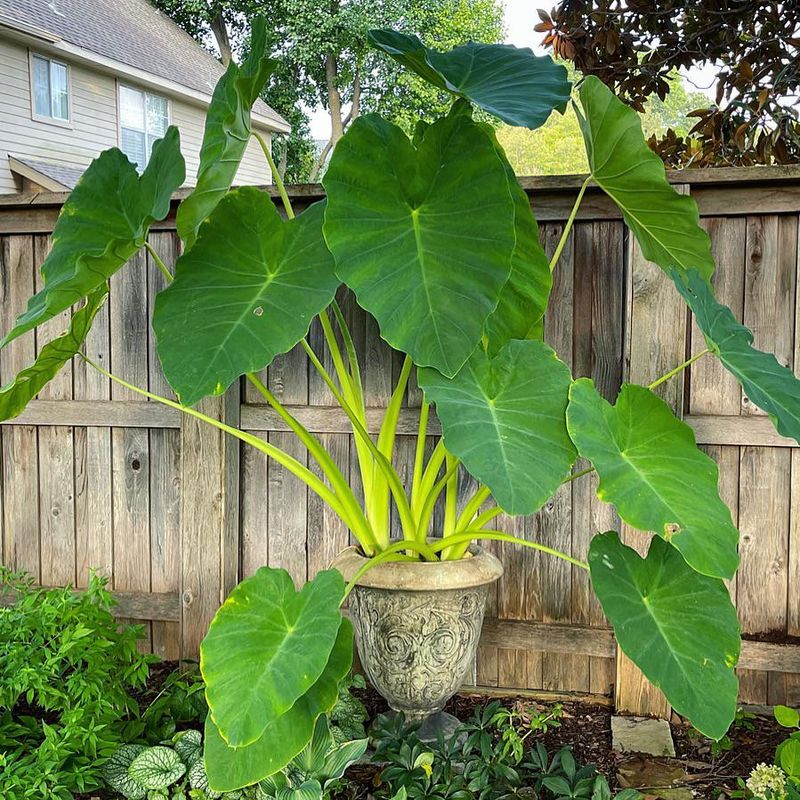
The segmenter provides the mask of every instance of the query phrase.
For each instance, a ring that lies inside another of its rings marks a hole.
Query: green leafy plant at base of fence
[[[184,177],[176,130],[170,127],[141,177],[116,149],[103,154],[90,166],[60,216],[44,271],[45,283],[5,342],[94,292],[142,245],[170,284],[156,298],[153,322],[161,365],[179,400],[160,397],[87,360],[90,365],[126,388],[234,435],[286,468],[331,508],[370,558],[363,571],[388,561],[461,559],[475,540],[517,543],[585,569],[622,648],[704,734],[720,739],[735,716],[740,628],[724,585],[738,566],[737,533],[719,496],[716,470],[654,390],[702,357],[717,357],[786,435],[800,436],[800,382],[771,357],[752,348],[752,336],[714,296],[710,280],[715,264],[693,200],[672,190],[659,158],[646,147],[637,115],[594,77],[582,81],[574,101],[591,168],[549,263],[538,243],[534,216],[492,131],[472,118],[473,105],[514,123],[534,127],[565,107],[571,88],[563,68],[526,50],[502,45],[472,45],[442,54],[395,32],[373,32],[375,47],[455,98],[450,112],[409,136],[374,114],[357,119],[337,145],[325,177],[326,200],[296,216],[265,141],[251,130],[249,109],[274,65],[263,53],[264,21],[257,22],[246,64],[229,67],[213,96],[201,151],[198,186],[177,209],[178,228],[184,247],[173,276],[146,240],[148,226],[167,214],[169,193]],[[282,768],[308,744],[318,718],[332,707],[351,658],[350,627],[337,610],[363,572],[348,585],[324,572],[298,592],[284,572],[264,568],[239,586],[220,610],[203,644],[202,664],[209,704],[204,753],[212,787],[223,791],[256,782]],[[587,381],[576,381],[542,337],[542,321],[553,277],[588,186],[592,182],[616,203],[643,253],[671,278],[692,309],[709,347],[645,386],[625,386],[612,407]],[[565,484],[597,469],[600,495],[652,545],[642,559],[612,532],[595,535],[586,561],[491,526],[500,512],[535,513]],[[325,448],[255,374],[296,344],[301,347],[351,424],[360,479],[357,491]],[[376,319],[383,337],[406,354],[377,435],[370,433],[358,352],[335,295],[342,283]],[[204,396],[221,394],[243,375],[306,449],[312,467],[270,442],[226,424],[190,405]],[[255,189],[229,189],[249,135],[255,136],[277,181],[286,222]],[[406,481],[393,466],[398,420],[415,367],[423,392],[413,470]],[[14,402],[5,414],[18,413],[51,375],[51,365],[36,363],[11,383]],[[307,343],[307,331],[317,316],[330,364]],[[434,405],[444,436],[430,453],[425,447]],[[460,468],[473,473],[477,487],[457,506]],[[442,530],[431,530],[436,505],[444,506]],[[393,512],[399,522],[401,542],[389,539]],[[268,631],[254,622],[259,613],[271,623]],[[573,472],[578,456],[593,466]]]
[[[121,744],[133,736],[140,709],[132,693],[144,686],[153,657],[139,654],[136,643],[143,636],[141,626],[120,627],[110,612],[112,598],[105,590],[105,581],[93,576],[86,591],[74,592],[70,589],[35,589],[30,579],[0,567],[0,597],[14,600],[13,604],[0,610],[0,641],[3,647],[0,662],[0,752],[3,758],[0,773],[0,796],[13,800],[36,797],[45,800],[71,800],[74,793],[90,792],[102,785],[101,773],[105,762]]]

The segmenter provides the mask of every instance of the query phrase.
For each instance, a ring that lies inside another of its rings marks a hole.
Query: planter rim
[[[469,547],[470,557],[457,560],[432,562],[416,561],[385,562],[374,567],[359,579],[357,586],[369,588],[404,591],[456,590],[491,584],[503,575],[503,565],[493,554],[474,544]],[[342,573],[348,583],[369,559],[360,552],[358,546],[350,546],[338,554],[331,565]]]

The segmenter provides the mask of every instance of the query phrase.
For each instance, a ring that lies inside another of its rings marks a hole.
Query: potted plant
[[[457,683],[480,628],[483,586],[499,576],[499,567],[477,548],[487,538],[535,548],[585,569],[622,648],[695,726],[709,736],[722,737],[736,711],[739,626],[724,583],[738,568],[737,532],[718,493],[716,465],[695,446],[693,434],[652,390],[708,353],[718,357],[784,435],[800,438],[800,384],[774,357],[751,347],[752,336],[714,296],[710,280],[715,265],[692,198],[676,194],[642,136],[639,118],[594,77],[580,82],[574,102],[591,166],[552,260],[544,256],[530,205],[489,125],[472,116],[476,107],[509,123],[535,128],[571,100],[564,68],[514,46],[469,44],[445,54],[427,49],[416,38],[384,30],[372,33],[374,45],[455,98],[450,113],[428,125],[420,122],[412,138],[374,114],[357,119],[337,147],[325,176],[326,199],[295,217],[265,142],[261,142],[285,206],[283,220],[267,195],[251,187],[229,189],[250,136],[249,111],[275,64],[264,56],[264,24],[254,29],[251,54],[241,67],[232,63],[217,87],[209,110],[196,188],[178,207],[176,228],[185,245],[173,277],[146,241],[149,225],[168,214],[170,197],[185,177],[176,129],[167,130],[141,176],[116,148],[98,156],[64,205],[43,270],[45,282],[2,345],[81,301],[67,332],[44,347],[35,362],[0,391],[0,419],[14,416],[68,360],[77,354],[114,381],[234,435],[279,462],[319,495],[346,524],[359,546],[337,562],[341,570],[324,570],[298,591],[285,571],[264,567],[238,585],[218,612],[200,651],[210,712],[203,741],[210,787],[223,792],[253,783],[281,769],[310,742],[317,719],[336,701],[337,683],[350,669],[352,625],[339,609],[349,594],[368,674],[396,705],[418,714],[437,707]],[[557,261],[591,180],[615,200],[645,256],[668,272],[694,313],[709,348],[646,386],[624,385],[614,405],[603,400],[589,379],[576,379],[542,339],[542,322]],[[79,353],[93,317],[107,296],[107,279],[143,246],[171,283],[157,298],[153,318],[160,362],[180,401],[176,402],[131,385]],[[538,510],[562,484],[593,470],[600,476],[598,493],[631,526],[653,537],[646,558],[624,545],[614,531],[594,536],[587,562],[491,528],[498,513],[527,514]],[[256,372],[299,342],[352,424],[363,492],[363,503],[320,443],[258,379]],[[354,344],[334,295],[344,283],[379,323],[383,339],[407,355],[377,436],[370,435]],[[274,445],[211,418],[193,406],[205,396],[221,393],[244,375],[305,445],[325,479]],[[405,486],[391,463],[401,401],[414,368],[424,393],[412,479]],[[313,317],[319,318],[333,366],[331,375],[305,338]],[[473,475],[479,485],[460,510],[455,504],[460,467]],[[423,444],[432,405],[442,425],[443,438],[428,456]],[[398,691],[385,661],[400,654],[413,674]],[[389,540],[390,506],[399,514],[403,537]],[[435,503],[444,505],[443,530],[430,529]],[[578,454],[593,464],[588,470],[572,471]]]

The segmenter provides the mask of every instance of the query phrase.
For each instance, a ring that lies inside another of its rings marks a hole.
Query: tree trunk
[[[231,46],[227,28],[222,10],[211,21],[210,26],[220,52],[223,65],[227,67],[231,62],[233,58]]]

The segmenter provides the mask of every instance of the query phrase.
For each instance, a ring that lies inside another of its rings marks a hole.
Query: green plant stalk
[[[383,562],[395,560],[407,560],[403,551],[410,550],[417,552],[427,561],[434,562],[439,560],[431,546],[427,544],[414,541],[400,541],[392,544],[387,548],[369,559],[355,574],[346,587],[340,606],[344,603],[349,594],[366,572]]]
[[[445,509],[442,535],[446,536],[455,532],[457,516],[458,474],[459,459],[447,453],[445,458],[446,468],[446,475],[449,475],[446,486],[445,501]]]
[[[651,391],[660,385],[687,368],[698,360],[711,352],[708,348],[701,351],[679,365],[651,383],[647,388]]]
[[[151,244],[147,241],[145,241],[144,246],[152,258],[156,266],[163,275],[168,283],[172,282],[173,276]]]
[[[427,532],[436,502],[440,494],[447,486],[453,475],[457,473],[459,462],[457,459],[453,459],[443,477],[438,481],[435,484],[425,497],[417,527],[416,542],[423,542],[427,541]]]
[[[368,540],[373,546],[377,546],[375,535],[359,503],[347,481],[335,462],[316,437],[288,412],[256,375],[248,372],[248,379],[270,405],[288,425],[301,442],[316,460],[337,495],[357,525],[357,529],[353,531],[359,541]]]
[[[571,474],[566,478],[562,481],[562,485],[573,481],[588,474],[595,472],[595,467],[591,466]]]
[[[415,519],[419,518],[420,488],[424,465],[424,458],[427,435],[427,426],[429,415],[430,406],[423,397],[419,413],[418,430],[415,451],[415,458],[412,476],[411,497],[411,505],[412,513]]]
[[[258,142],[268,163],[270,169],[273,182],[277,188],[289,219],[295,218],[295,215],[288,194],[276,164],[272,156],[270,148],[259,133],[252,131],[251,134]]]
[[[581,186],[577,197],[570,214],[550,263],[550,271],[553,272],[559,260],[574,223],[578,211],[584,195],[587,188],[593,177],[588,176]]]
[[[402,482],[391,464],[387,461],[355,414],[346,401],[341,392],[306,341],[302,340],[308,356],[323,379],[350,420],[356,436],[361,438],[368,446],[372,455],[389,481],[390,488],[400,517],[404,538],[412,538],[415,530],[414,522]],[[376,532],[376,536],[381,536],[380,532]]]
[[[343,521],[356,536],[357,527],[353,527],[348,513],[333,491],[309,469],[279,448],[255,436],[228,425],[190,407],[183,406],[179,403],[136,386],[113,374],[96,363],[83,354],[79,354],[82,359],[101,374],[116,383],[140,395],[200,420],[256,448],[283,466],[316,493]],[[370,543],[359,541],[363,548],[368,548]]]
[[[423,472],[422,477],[419,483],[419,498],[420,502],[419,511],[419,515],[415,521],[418,539],[421,534],[424,538],[425,533],[420,534],[420,518],[428,497],[435,487],[437,476],[441,467],[445,460],[446,450],[442,439],[440,439],[433,451]]]
[[[503,513],[502,509],[498,506],[494,506],[476,515],[470,521],[468,520],[463,529],[459,528],[455,533],[460,533],[464,530],[481,529],[493,519]],[[447,560],[457,560],[463,557],[469,546],[470,542],[467,541],[454,545],[443,552],[443,558]]]
[[[412,366],[411,358],[406,355],[398,380],[383,418],[377,441],[377,447],[389,463],[392,463],[397,425],[401,408]],[[389,485],[385,476],[373,460],[373,476],[372,481],[373,489],[368,510],[368,516],[377,531],[386,531],[388,545],[389,517]]]
[[[588,571],[589,565],[563,552],[547,546],[495,530],[471,529],[430,543],[431,549],[435,552],[439,552],[449,547],[465,542],[469,543],[475,539],[483,539],[511,543],[535,549],[566,561]]]
[[[472,521],[480,509],[481,505],[491,497],[491,490],[485,485],[479,487],[464,507],[456,522],[456,532],[460,532],[465,529],[471,526]]]
[[[327,313],[324,311],[318,316],[340,385],[342,395],[355,414],[362,427],[366,429],[366,415],[360,374],[352,374],[352,359],[350,371],[346,366]],[[368,444],[361,439],[353,426],[354,438],[361,477],[368,519],[369,517],[369,501],[372,496],[374,460]],[[345,339],[349,338],[352,346],[352,340],[348,330]],[[308,355],[309,351],[308,345],[304,345]],[[343,317],[339,326],[344,322]]]

